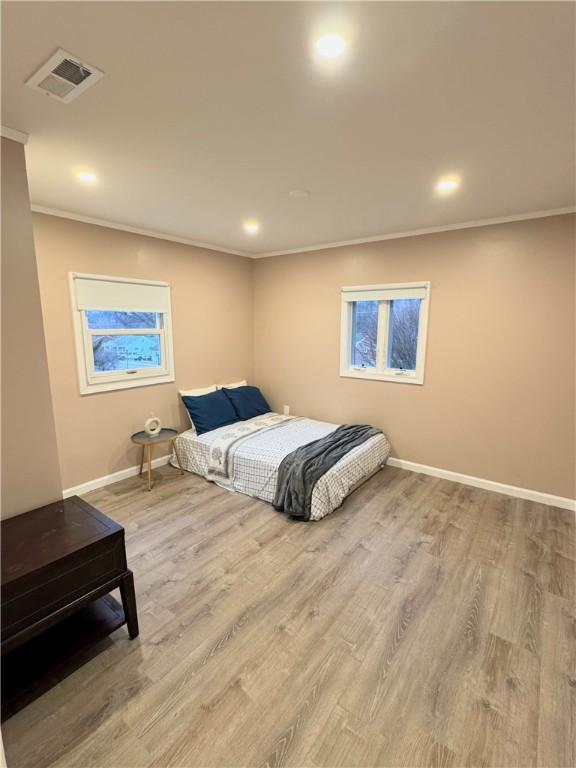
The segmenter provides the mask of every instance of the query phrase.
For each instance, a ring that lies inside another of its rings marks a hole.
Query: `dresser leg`
[[[136,600],[135,595],[133,574],[129,569],[122,578],[120,585],[121,596],[129,634],[130,638],[133,639],[137,637],[139,633]]]

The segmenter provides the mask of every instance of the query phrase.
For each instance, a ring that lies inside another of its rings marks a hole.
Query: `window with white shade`
[[[175,381],[172,343],[170,286],[166,283],[123,278],[71,273],[70,282],[80,388],[82,394]]]
[[[414,283],[347,287],[341,290],[341,356],[340,375],[346,377],[363,378],[423,384],[430,283]]]

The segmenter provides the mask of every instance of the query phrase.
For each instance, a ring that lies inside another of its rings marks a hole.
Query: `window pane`
[[[420,306],[420,299],[403,299],[390,301],[388,349],[387,367],[408,370],[416,370],[416,362]]]
[[[133,335],[115,335],[111,336],[99,335],[93,335],[92,341],[94,360],[94,368],[96,372],[129,370],[156,367],[161,367],[161,343],[159,334],[147,335],[135,334]]]
[[[358,301],[353,303],[352,340],[351,361],[353,366],[366,367],[376,367],[377,334],[378,324],[378,301]]]
[[[149,312],[132,312],[89,310],[85,312],[89,329],[131,329],[160,328],[161,313]]]

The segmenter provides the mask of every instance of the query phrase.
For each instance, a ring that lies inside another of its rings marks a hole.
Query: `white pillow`
[[[180,390],[179,393],[182,396],[200,396],[211,393],[216,391],[217,387],[214,385],[206,387],[187,390]]]
[[[188,390],[180,390],[179,392],[180,396],[200,396],[211,393],[216,391],[216,385],[212,385],[207,387]],[[187,409],[185,409],[191,424],[191,429],[195,431],[195,427],[193,423],[189,413]]]
[[[226,388],[231,389],[240,387],[245,386],[247,386],[247,381],[245,380],[241,380],[243,381],[239,381],[227,384],[222,385],[218,385],[215,387],[219,390]]]

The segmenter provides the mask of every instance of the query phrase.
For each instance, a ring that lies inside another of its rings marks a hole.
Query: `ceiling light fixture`
[[[454,192],[459,188],[460,184],[460,179],[455,176],[446,176],[439,179],[435,186],[436,192],[442,195],[448,195]]]
[[[97,176],[93,172],[87,171],[79,171],[76,175],[79,180],[85,184],[91,185],[97,182]]]
[[[250,235],[254,235],[258,233],[260,226],[259,222],[254,219],[248,219],[243,222],[242,226],[245,232]]]
[[[315,41],[314,48],[317,54],[317,55],[325,59],[334,59],[340,57],[345,51],[347,47],[347,43],[344,38],[337,34],[326,34]]]
[[[302,189],[296,189],[292,190],[288,193],[290,198],[297,199],[303,199],[309,197],[310,193],[308,190]]]

